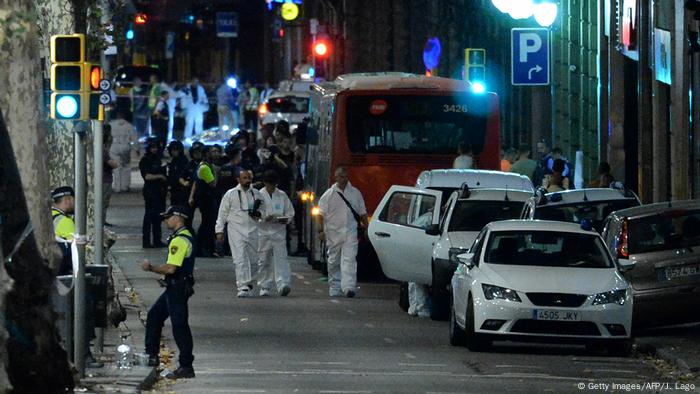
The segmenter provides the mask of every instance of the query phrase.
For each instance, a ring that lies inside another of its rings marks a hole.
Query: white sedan
[[[626,355],[631,351],[632,290],[598,234],[575,224],[549,221],[511,220],[489,223],[479,234],[469,252],[458,256],[460,263],[451,281],[452,293],[450,335],[450,344],[465,345],[471,350],[485,349],[494,340],[562,340],[583,343],[592,348],[606,348],[613,354]]]

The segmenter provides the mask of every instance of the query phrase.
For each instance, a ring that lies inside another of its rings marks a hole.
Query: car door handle
[[[379,237],[383,238],[387,238],[392,236],[391,235],[387,233],[383,232],[375,232],[374,234]]]

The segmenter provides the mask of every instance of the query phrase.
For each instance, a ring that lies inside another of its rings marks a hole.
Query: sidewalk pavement
[[[696,382],[700,388],[700,323],[691,324],[651,329],[645,330],[639,333],[636,339],[637,348],[639,353],[654,357],[663,361],[668,364],[667,367],[673,367],[674,371],[669,371],[672,375],[676,375],[681,379]]]

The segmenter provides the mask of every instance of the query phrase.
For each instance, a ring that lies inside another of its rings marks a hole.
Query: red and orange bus
[[[348,169],[351,183],[363,193],[369,216],[373,213],[384,194],[393,184],[414,185],[419,174],[424,170],[451,168],[460,141],[472,147],[475,166],[481,169],[500,169],[500,121],[498,99],[495,93],[474,93],[467,81],[394,72],[388,73],[369,73],[341,75],[335,81],[311,85],[311,116],[307,136],[307,167],[305,183],[308,190],[319,197],[333,182],[334,168],[342,165]],[[310,263],[325,261],[321,252],[323,248],[316,238],[312,220],[307,220],[303,237],[310,250]],[[366,250],[368,245],[360,245],[358,271],[365,271]]]

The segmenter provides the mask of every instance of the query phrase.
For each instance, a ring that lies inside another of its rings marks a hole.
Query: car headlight
[[[485,296],[487,300],[500,299],[516,302],[522,302],[516,291],[514,290],[492,285],[482,284],[482,288]]]
[[[449,255],[449,261],[453,263],[459,263],[459,261],[457,258],[458,255],[468,252],[468,248],[450,248],[448,253]]]
[[[624,305],[626,301],[627,289],[622,289],[620,290],[615,290],[597,294],[594,296],[593,305],[601,305],[613,303],[620,305]]]

